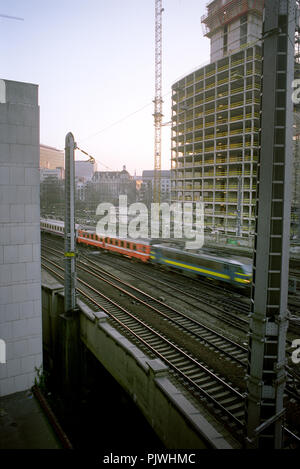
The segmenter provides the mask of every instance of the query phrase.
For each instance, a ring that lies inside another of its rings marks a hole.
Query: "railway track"
[[[175,373],[193,390],[194,394],[215,410],[220,415],[222,420],[231,422],[240,436],[243,423],[243,407],[244,395],[238,390],[229,385],[226,391],[222,387],[225,380],[210,370],[198,360],[192,357],[190,353],[180,348],[152,327],[135,317],[139,324],[137,333],[130,322],[130,330],[126,329],[129,319],[121,318],[119,312],[118,320],[125,324],[125,329],[157,356],[164,360]],[[246,359],[246,348],[243,355],[238,356],[234,350],[232,343],[222,344],[220,349],[221,342],[218,343],[218,339],[223,341],[224,337],[217,336],[214,331],[202,328],[202,324],[182,315],[180,321],[175,317],[179,312],[168,307],[169,311],[173,310],[169,317],[165,310],[159,313],[168,316],[167,320],[174,322],[187,334],[192,335],[222,355],[244,366]],[[108,282],[124,294],[130,295],[136,301],[145,302],[145,298],[152,303],[150,307],[157,311],[157,307],[165,306],[163,303],[129,284],[123,281],[120,288],[120,279],[107,271],[99,273],[99,266],[88,258],[89,265],[79,260],[80,268],[85,274],[97,276],[100,281]],[[165,354],[163,342],[157,344],[154,340],[146,341],[150,330],[161,340],[167,341],[173,351]],[[130,314],[130,321],[134,319],[132,314],[96,290],[85,282],[80,281],[111,304],[113,303],[113,308],[122,308],[124,314]],[[290,397],[299,400],[299,396],[295,387],[295,380],[290,386],[288,377],[287,392]],[[114,310],[109,309],[107,305],[103,307],[103,302],[96,304],[90,295],[90,302],[103,310],[112,317],[116,314]],[[218,377],[214,385],[208,380],[208,376]],[[144,335],[140,328],[145,326],[148,330]],[[201,372],[195,368],[196,364],[200,365]],[[118,285],[108,280],[105,276],[118,283]],[[286,431],[297,438],[291,430]],[[233,394],[230,394],[229,389],[234,390]],[[61,256],[62,252],[55,251]],[[91,268],[90,263],[96,264]],[[144,299],[138,296],[142,294]],[[54,252],[54,248],[49,248]],[[84,294],[85,298],[89,296]]]
[[[87,257],[88,264],[79,261],[76,266],[86,274],[92,275],[91,282],[96,278],[111,286],[122,294],[128,296],[134,303],[138,302],[164,318],[177,327],[184,333],[194,338],[222,356],[239,365],[245,367],[247,362],[247,348],[240,345],[223,335],[215,331],[203,324],[189,317],[185,314],[167,305],[137,288],[122,280],[118,277],[108,272],[88,258]],[[300,401],[300,397],[295,391],[295,380],[288,373],[286,391],[287,393]],[[56,256],[64,254],[60,251],[50,248],[50,249]],[[287,341],[287,346],[291,345],[290,341]]]
[[[215,286],[208,286],[213,289],[208,295],[207,291],[207,282],[200,285],[206,289],[199,289],[199,283],[193,279],[188,279],[189,284],[187,292],[187,279],[180,280],[178,273],[159,270],[159,278],[153,276],[153,265],[150,273],[146,274],[145,269],[151,266],[145,265],[140,265],[137,262],[133,264],[129,261],[116,256],[113,260],[101,252],[101,260],[95,263],[99,268],[101,263],[101,268],[104,269],[103,264],[123,272],[140,281],[146,281],[147,284],[153,285],[157,291],[158,289],[165,293],[167,287],[172,291],[172,297],[176,298],[182,301],[184,297],[185,304],[198,308],[200,304],[210,308],[209,315],[243,332],[247,332],[249,328],[249,321],[246,317],[249,313],[249,307],[243,303],[239,303],[225,296],[216,294]],[[91,260],[91,256],[87,256],[80,250],[79,258],[86,259],[90,264]]]
[[[115,262],[105,256],[101,255],[101,259],[97,264],[103,263],[108,266],[112,267],[133,277],[140,281],[146,280],[148,284],[152,285],[164,292],[166,288],[172,290],[172,297],[182,300],[183,296],[186,304],[190,304],[194,307],[200,303],[212,309],[211,315],[231,326],[244,332],[248,331],[249,325],[249,321],[245,318],[246,311],[241,312],[231,300],[227,296],[226,303],[224,297],[218,297],[217,295],[207,294],[206,285],[204,290],[199,289],[199,287],[193,287],[190,281],[187,292],[187,281],[185,278],[185,283],[176,279],[171,279],[163,272],[159,269],[159,275],[165,279],[154,278],[152,268],[152,274],[148,274],[141,268],[146,266],[129,265],[122,264],[123,259],[118,259],[119,262]],[[91,262],[91,257],[82,256]],[[249,310],[246,312],[249,314]]]
[[[171,307],[165,304],[161,301],[124,281],[118,277],[100,268],[95,263],[95,267],[90,265],[92,261],[88,265],[80,261],[77,264],[77,269],[86,275],[91,276],[90,282],[95,283],[95,279],[99,280],[122,294],[127,296],[131,301],[139,304],[145,307],[164,319],[184,333],[212,349],[216,352],[239,365],[245,366],[247,358],[247,349],[215,331],[202,323]]]

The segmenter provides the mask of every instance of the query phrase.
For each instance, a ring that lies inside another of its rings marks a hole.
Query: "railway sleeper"
[[[181,367],[181,371],[184,373],[186,373],[190,371],[191,370],[193,370],[195,365],[191,363]]]
[[[208,392],[213,393],[221,392],[221,390],[224,391],[224,390],[223,386],[221,386],[214,381],[212,381],[204,383],[198,383],[195,379],[196,384],[198,385],[206,391],[210,391]]]

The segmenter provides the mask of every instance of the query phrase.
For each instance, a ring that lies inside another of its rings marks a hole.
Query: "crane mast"
[[[163,117],[162,110],[162,106],[163,102],[162,97],[162,15],[163,11],[162,4],[162,0],[155,0],[155,88],[154,111],[155,140],[154,145],[154,178],[153,197],[153,201],[158,203],[160,202],[161,178],[161,139],[162,117]]]

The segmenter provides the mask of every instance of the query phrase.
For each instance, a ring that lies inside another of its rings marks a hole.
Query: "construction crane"
[[[162,0],[155,0],[155,89],[154,110],[155,141],[154,144],[154,176],[153,199],[154,202],[160,203],[161,179],[161,138],[162,118],[163,117],[162,110],[162,106],[163,102],[162,97],[162,14],[164,10],[162,7]]]

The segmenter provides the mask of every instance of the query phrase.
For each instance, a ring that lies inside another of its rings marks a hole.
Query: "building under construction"
[[[261,80],[261,47],[263,0],[214,0],[207,5],[207,13],[202,19],[206,36],[211,40],[211,63],[197,70],[176,82],[172,88],[172,201],[205,202],[205,229],[227,234],[247,237],[255,232],[256,166],[259,150],[260,106]]]

